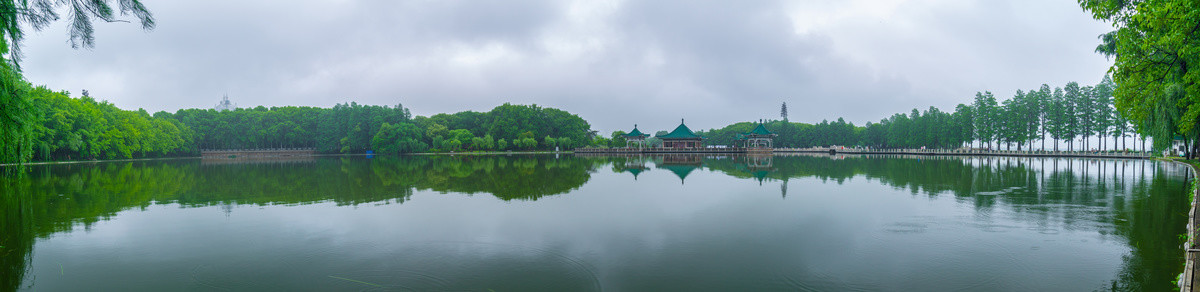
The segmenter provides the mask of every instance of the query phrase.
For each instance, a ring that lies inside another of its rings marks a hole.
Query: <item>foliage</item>
[[[423,142],[422,131],[412,123],[402,123],[394,125],[385,122],[381,125],[379,130],[372,139],[372,148],[381,153],[407,153],[424,151],[428,149],[428,145]]]
[[[34,0],[12,1],[0,1],[0,32],[3,36],[0,40],[0,53],[7,54],[14,65],[20,61],[21,56],[20,43],[24,38],[23,24],[38,31],[48,27],[51,22],[61,19],[57,10],[67,5],[69,19],[68,32],[72,48],[84,47],[93,48],[95,44],[93,19],[99,19],[108,22],[127,22],[117,18],[116,12],[122,15],[131,14],[135,16],[144,30],[152,30],[156,24],[152,15],[144,5],[138,0],[117,0],[117,9],[114,9],[109,0],[69,1]]]
[[[1100,36],[1101,43],[1095,51],[1116,59],[1110,71],[1116,86],[1112,94],[1115,99],[1115,105],[1123,117],[1137,126],[1138,132],[1154,138],[1156,148],[1161,149],[1169,145],[1176,135],[1184,136],[1192,148],[1188,153],[1190,158],[1194,157],[1200,144],[1200,131],[1197,127],[1200,122],[1200,71],[1195,67],[1200,65],[1200,38],[1196,34],[1200,29],[1200,0],[1080,0],[1079,4],[1085,10],[1091,12],[1094,18],[1110,22],[1115,30]]]
[[[1058,141],[1066,141],[1070,151],[1074,149],[1074,143],[1078,138],[1087,143],[1095,136],[1103,149],[1118,149],[1117,140],[1131,134],[1129,122],[1115,111],[1111,94],[1115,85],[1106,77],[1101,83],[1094,86],[1080,86],[1076,81],[1052,90],[1048,84],[1028,91],[1019,90],[1012,98],[999,102],[991,92],[977,92],[970,105],[958,104],[953,112],[944,112],[934,106],[922,111],[913,108],[908,114],[898,113],[879,122],[856,126],[841,119],[833,122],[826,121],[816,124],[797,123],[785,121],[766,121],[765,126],[778,135],[773,143],[778,147],[859,146],[882,148],[959,148],[978,142],[979,147],[994,148],[1015,146],[1018,150],[1034,148],[1034,141],[1040,140],[1044,150],[1046,140],[1054,140],[1053,145],[1057,151]],[[707,145],[741,146],[736,136],[752,130],[756,122],[739,122],[720,128],[697,133],[708,138]],[[625,147],[623,141],[617,142],[623,132],[613,132],[611,147]],[[1105,137],[1112,136],[1114,143],[1106,143]]]
[[[489,112],[483,113],[466,111],[453,114],[438,114],[431,117],[412,117],[409,110],[400,105],[392,107],[350,103],[336,105],[332,108],[298,107],[260,107],[222,111],[207,109],[187,109],[170,116],[197,130],[198,149],[311,148],[324,153],[362,153],[373,148],[380,153],[427,151],[493,150],[513,147],[523,149],[537,149],[538,142],[521,143],[520,138],[531,138],[533,133],[557,133],[555,140],[582,141],[590,127],[587,122],[577,116],[555,109],[504,104]],[[409,141],[376,142],[376,138],[383,139],[413,139]],[[504,147],[498,147],[497,138],[506,140]],[[384,123],[399,128],[382,130]],[[513,126],[497,127],[498,123]],[[402,129],[403,134],[393,133]]]
[[[13,1],[0,1],[0,163],[24,163],[33,157],[35,119],[37,115],[28,95],[30,88],[21,75],[19,63],[21,56],[20,44],[24,37],[24,26],[39,31],[60,18],[57,9],[69,5],[71,19],[68,29],[72,48],[76,48],[81,44],[88,48],[94,47],[92,19],[96,18],[109,22],[119,21],[114,14],[117,10],[122,15],[133,14],[147,31],[155,26],[153,16],[139,0],[119,0],[115,11],[107,0],[77,1],[24,0]]]
[[[159,157],[196,154],[192,130],[176,120],[169,118],[164,111],[152,116],[143,110],[133,111],[122,110],[107,102],[98,102],[91,97],[70,98],[66,92],[54,92],[44,87],[36,87],[30,93],[34,107],[33,142],[32,140],[34,158],[41,160],[82,159],[109,159]]]
[[[29,94],[29,84],[25,82],[19,73],[9,64],[0,59],[0,163],[19,163],[29,160],[32,156],[33,126],[34,118],[32,105]]]

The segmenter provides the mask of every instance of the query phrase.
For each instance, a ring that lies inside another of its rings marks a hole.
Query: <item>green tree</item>
[[[418,127],[410,123],[402,123],[394,125],[385,122],[381,126],[379,130],[372,140],[372,148],[381,153],[407,153],[425,151],[429,146],[423,142],[422,131]]]
[[[454,151],[461,150],[461,148],[463,144],[460,140],[454,139],[450,139],[443,142],[443,144],[447,150]]]
[[[1051,122],[1052,112],[1054,104],[1052,98],[1052,92],[1048,84],[1042,84],[1037,91],[1030,91],[1030,94],[1034,94],[1038,110],[1037,113],[1037,119],[1039,120],[1040,128],[1041,149],[1045,151],[1046,147],[1045,144],[1049,127]]]
[[[1093,87],[1091,96],[1093,107],[1091,112],[1093,117],[1093,125],[1090,130],[1097,135],[1099,144],[1101,142],[1101,150],[1105,150],[1105,139],[1112,131],[1115,126],[1115,110],[1112,106],[1112,93],[1114,85],[1109,77],[1105,76],[1101,82]]]
[[[33,157],[33,125],[38,117],[28,95],[30,86],[21,75],[19,65],[22,54],[20,44],[24,37],[24,27],[40,30],[59,19],[57,9],[70,4],[70,13],[71,19],[68,29],[71,46],[75,49],[81,45],[88,48],[94,47],[94,30],[92,19],[97,18],[110,22],[118,21],[114,14],[117,10],[122,14],[133,14],[147,31],[155,26],[151,13],[137,0],[128,0],[118,1],[117,9],[113,9],[108,0],[82,1],[59,1],[37,0],[35,1],[0,1],[0,163],[23,163]]]
[[[473,138],[475,138],[471,131],[466,129],[457,129],[447,132],[448,140],[457,141],[457,145],[461,147],[470,146]],[[456,150],[458,148],[453,148]]]
[[[1115,30],[1100,36],[1101,42],[1096,51],[1115,59],[1111,71],[1113,81],[1118,85],[1113,92],[1116,108],[1129,118],[1140,131],[1153,137],[1156,149],[1162,149],[1169,145],[1176,134],[1184,135],[1195,148],[1200,135],[1195,126],[1200,122],[1200,71],[1195,68],[1200,65],[1200,39],[1196,35],[1200,22],[1200,0],[1168,0],[1152,1],[1130,0],[1080,0],[1079,4],[1097,19],[1110,22]],[[1187,154],[1192,159],[1197,151],[1191,149]]]
[[[974,116],[974,108],[965,104],[958,104],[952,118],[956,126],[953,132],[957,133],[957,139],[955,139],[955,147],[961,147],[964,143],[969,144],[975,139]]]
[[[972,106],[975,110],[973,125],[975,131],[974,140],[978,140],[981,144],[986,141],[989,149],[992,143],[996,138],[998,130],[997,119],[997,102],[991,92],[987,92],[981,93],[977,92]]]

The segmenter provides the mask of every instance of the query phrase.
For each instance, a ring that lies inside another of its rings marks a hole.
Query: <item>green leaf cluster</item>
[[[1079,0],[1080,6],[1086,11],[1091,12],[1094,18],[1110,22],[1115,30],[1100,36],[1101,43],[1095,50],[1114,59],[1114,64],[1110,71],[1117,86],[1113,91],[1116,107],[1124,118],[1136,125],[1139,133],[1153,137],[1155,149],[1167,148],[1180,135],[1189,145],[1188,157],[1195,157],[1200,141],[1200,71],[1200,37],[1196,37],[1200,29],[1200,0]]]

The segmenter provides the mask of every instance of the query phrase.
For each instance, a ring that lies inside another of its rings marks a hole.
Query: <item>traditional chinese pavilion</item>
[[[704,148],[703,140],[704,138],[696,134],[685,125],[681,118],[681,124],[672,131],[664,135],[655,136],[663,141],[663,148],[677,149],[698,148]]]
[[[773,138],[777,136],[777,134],[775,134],[766,129],[761,119],[752,131],[739,135],[739,139],[744,140],[744,148],[773,148]]]
[[[636,144],[640,148],[645,146],[645,139],[649,136],[638,130],[636,123],[634,129],[628,133],[623,135],[622,136],[626,139],[627,143],[626,147],[630,147],[630,145]]]

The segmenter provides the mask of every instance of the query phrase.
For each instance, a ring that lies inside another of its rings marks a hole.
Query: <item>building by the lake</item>
[[[663,141],[663,148],[674,149],[704,148],[704,138],[696,134],[685,125],[683,120],[681,118],[681,124],[672,131],[664,135],[655,136]]]
[[[626,134],[622,135],[626,140],[626,146],[628,149],[632,145],[636,145],[640,148],[646,147],[646,138],[649,136],[639,130],[635,123],[633,130]]]
[[[609,148],[605,147],[585,147],[574,149],[574,153],[753,153],[760,154],[773,152],[773,140],[777,135],[767,129],[763,120],[759,120],[749,132],[736,134],[737,143],[733,145],[722,145],[710,147],[706,145],[707,138],[699,135],[688,127],[682,118],[681,123],[670,132],[655,135],[654,138],[661,140],[661,146],[657,141],[652,142],[650,136],[640,130],[637,125],[628,133],[618,136],[626,139],[626,145]]]
[[[773,138],[778,136],[765,128],[763,121],[760,120],[754,129],[749,132],[737,135],[737,139],[743,142],[743,148],[773,148]]]

